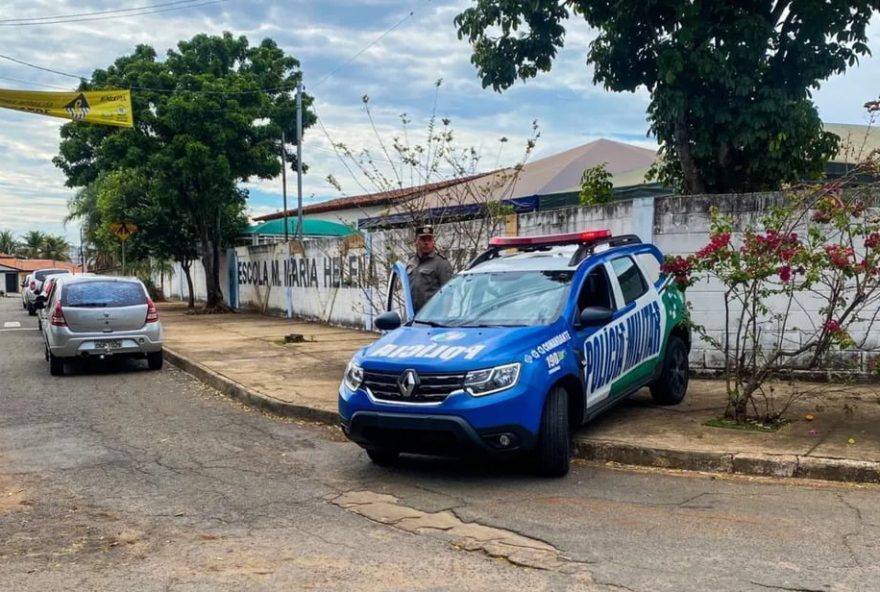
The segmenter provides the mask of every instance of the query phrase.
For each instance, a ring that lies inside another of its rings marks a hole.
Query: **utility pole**
[[[302,125],[302,91],[303,93],[302,81],[300,80],[297,86],[296,106],[297,120],[297,175],[298,197],[298,217],[297,238],[302,241],[303,235],[302,202],[302,140],[303,136]]]
[[[85,258],[85,254],[83,238],[83,229],[81,225],[79,230],[80,246],[80,257],[81,261],[80,261],[82,273],[86,272],[85,264],[86,266]]]
[[[285,242],[289,242],[288,223],[288,216],[286,176],[286,168],[287,164],[286,160],[285,139],[285,134],[282,129],[281,136],[281,149],[282,171],[283,197],[283,208],[284,238]]]

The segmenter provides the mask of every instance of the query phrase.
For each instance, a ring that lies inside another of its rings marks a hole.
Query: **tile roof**
[[[492,174],[493,171],[459,178],[441,181],[413,187],[397,189],[381,192],[338,198],[303,207],[303,214],[315,214],[339,210],[372,206],[387,205],[419,196],[419,195],[442,189]],[[283,212],[276,212],[271,214],[255,217],[254,221],[266,221],[285,217]],[[297,209],[287,209],[288,217],[297,215]]]
[[[44,259],[25,259],[10,257],[0,257],[0,265],[20,271],[33,271],[45,268],[54,268],[67,269],[73,272],[79,269],[79,266],[68,261],[59,261]]]

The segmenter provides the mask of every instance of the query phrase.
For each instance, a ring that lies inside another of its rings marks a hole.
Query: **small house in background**
[[[285,241],[285,218],[278,218],[251,226],[240,236],[236,240],[236,244],[240,246],[271,244]],[[339,223],[315,219],[303,219],[303,238],[333,238],[347,236],[356,232],[352,227]],[[298,219],[295,213],[287,217],[287,238],[292,239],[297,236],[298,224]]]
[[[48,259],[23,259],[0,254],[0,292],[8,294],[20,292],[22,283],[28,274],[36,270],[46,268],[67,269],[73,274],[81,270],[77,265],[68,261],[59,261]]]

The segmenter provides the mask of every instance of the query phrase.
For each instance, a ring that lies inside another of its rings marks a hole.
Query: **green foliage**
[[[0,252],[9,255],[14,255],[18,249],[18,244],[11,230],[2,230],[0,233]]]
[[[33,259],[41,257],[43,245],[46,237],[46,235],[39,231],[27,231],[22,237],[19,248],[19,253],[22,257]]]
[[[44,239],[41,250],[41,257],[59,261],[69,261],[70,258],[68,253],[71,247],[67,240],[60,236],[54,235],[47,235]]]
[[[68,251],[72,247],[63,237],[44,233],[40,231],[29,231],[25,233],[20,241],[16,241],[11,231],[0,231],[0,253],[5,253],[16,256],[31,259],[51,259],[59,261],[69,261]]]
[[[247,192],[237,186],[254,178],[273,178],[281,172],[281,134],[292,140],[296,138],[294,89],[301,76],[298,62],[268,39],[253,47],[245,37],[198,35],[169,51],[165,60],[160,62],[154,49],[142,44],[131,55],[121,57],[105,70],[96,70],[81,89],[133,88],[135,128],[127,129],[72,123],[62,127],[59,155],[53,161],[67,175],[67,186],[92,188],[71,204],[71,216],[84,219],[91,237],[100,245],[114,244],[108,233],[109,223],[122,220],[135,222],[140,228],[129,244],[133,257],[173,258],[186,264],[199,254],[205,267],[208,291],[207,308],[222,308],[219,262],[220,249],[246,226],[245,209]],[[312,98],[304,95],[303,128],[317,121],[310,109]],[[296,167],[295,146],[283,145],[288,162]]]
[[[880,0],[808,2],[781,0],[746,3],[709,0],[624,1],[616,2],[537,0],[522,3],[514,0],[475,0],[475,5],[454,18],[459,37],[468,39],[473,48],[472,62],[477,68],[484,86],[500,91],[549,69],[552,60],[565,41],[564,19],[578,15],[599,32],[586,57],[594,70],[594,81],[610,91],[630,93],[643,86],[652,94],[647,114],[651,132],[659,139],[661,160],[655,170],[658,180],[691,193],[721,193],[778,189],[781,185],[820,175],[827,160],[836,152],[840,138],[824,131],[809,94],[824,80],[856,64],[859,56],[869,55],[866,28],[872,15],[880,8]]]
[[[581,180],[581,187],[579,195],[579,200],[582,205],[594,205],[608,203],[613,200],[613,190],[612,175],[606,170],[607,163],[603,163],[587,169],[583,172]]]

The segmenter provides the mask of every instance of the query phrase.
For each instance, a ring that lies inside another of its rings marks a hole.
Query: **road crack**
[[[475,522],[463,522],[453,511],[426,512],[400,504],[398,498],[391,495],[362,490],[346,492],[339,495],[330,495],[326,499],[331,503],[375,522],[414,534],[431,536],[450,541],[454,548],[472,552],[479,552],[491,557],[503,559],[516,566],[545,570],[558,571],[591,579],[591,574],[586,563],[571,560],[549,543],[509,530],[485,525]]]

